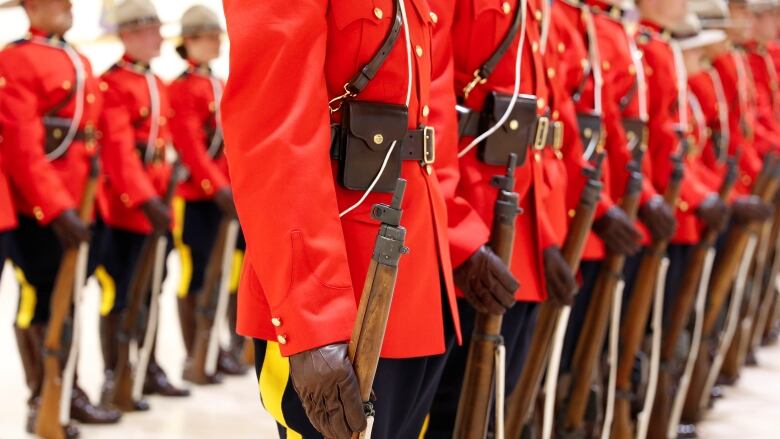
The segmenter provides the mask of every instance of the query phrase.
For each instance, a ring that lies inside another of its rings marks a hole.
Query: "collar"
[[[188,59],[187,73],[203,75],[204,76],[212,76],[212,72],[208,63],[197,63],[189,59]]]
[[[47,43],[56,46],[62,46],[66,44],[66,42],[62,36],[52,33],[48,33],[39,29],[32,27],[30,27],[24,39],[29,40],[45,41]]]
[[[622,20],[626,14],[626,10],[624,10],[617,5],[611,4],[603,0],[585,0],[585,3],[590,7],[592,12],[606,15],[615,20]]]
[[[150,67],[148,63],[143,63],[139,61],[135,60],[126,54],[125,53],[117,64],[118,65],[125,68],[140,74],[145,74],[150,72]]]
[[[640,20],[640,25],[659,37],[660,38],[665,41],[670,41],[672,36],[670,30],[655,22],[644,18]]]

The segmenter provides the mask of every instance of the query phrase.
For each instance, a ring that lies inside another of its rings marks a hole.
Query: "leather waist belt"
[[[56,150],[62,143],[69,131],[72,123],[71,119],[48,117],[43,118],[43,120],[45,134],[44,145],[46,154],[49,154]],[[96,132],[93,126],[86,126],[88,127],[78,129],[73,137],[72,142],[92,142],[96,140]],[[62,156],[67,151],[63,151],[57,158]],[[67,148],[71,147],[68,144]]]
[[[402,160],[414,161],[418,161],[425,164],[432,164],[435,160],[435,131],[433,127],[422,127],[422,128],[408,131],[403,138],[400,147]],[[339,160],[339,140],[342,128],[339,124],[331,124],[331,141],[330,156],[332,160]]]
[[[154,164],[160,163],[164,161],[165,157],[166,148],[156,147],[154,148],[154,152],[150,160],[146,160],[147,143],[142,141],[138,141],[135,143],[135,147],[140,159],[145,165]]]
[[[526,144],[533,145],[535,149],[540,150],[549,147],[555,150],[560,150],[563,143],[563,124],[559,121],[553,122],[546,116],[536,116],[536,129],[532,131]],[[469,109],[458,104],[457,109],[459,121],[458,122],[459,137],[471,136],[476,137],[482,134],[480,131],[480,120],[482,116],[481,112]]]

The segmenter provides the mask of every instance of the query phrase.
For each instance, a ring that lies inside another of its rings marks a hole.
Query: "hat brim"
[[[677,43],[681,50],[688,50],[707,46],[723,42],[727,39],[727,35],[722,30],[703,30],[694,36],[677,40]]]
[[[20,0],[6,0],[8,1],[0,2],[0,9],[18,7],[22,6],[22,1]]]
[[[715,29],[721,29],[742,28],[751,26],[749,20],[735,20],[728,18],[699,18],[703,28],[708,30]]]

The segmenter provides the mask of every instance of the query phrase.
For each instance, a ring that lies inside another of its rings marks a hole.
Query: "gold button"
[[[587,70],[589,67],[589,62],[587,59],[583,58],[584,59],[581,59],[580,63],[583,70]]]
[[[602,63],[602,69],[605,70],[605,71],[610,69],[611,68],[611,64],[608,60],[604,60]]]
[[[503,2],[502,5],[502,10],[504,14],[508,14],[511,10],[511,5],[508,3],[510,2]]]
[[[747,185],[746,186],[751,184],[752,180],[750,176],[746,174],[743,174],[741,178],[743,185]]]
[[[422,114],[425,118],[426,117],[430,114],[430,109],[426,104],[422,109]]]
[[[383,13],[382,9],[378,8],[374,8],[374,11],[373,11],[376,18],[381,20],[383,17]]]
[[[547,71],[547,75],[550,79],[554,78],[556,73],[554,68],[548,68]]]
[[[143,117],[145,117],[149,115],[149,109],[146,107],[141,107],[139,110],[139,114]]]
[[[590,128],[584,128],[583,131],[583,136],[587,138],[591,138],[593,134],[592,129]]]
[[[40,221],[45,217],[41,208],[37,206],[36,205],[33,209],[33,213],[35,217],[38,221]]]
[[[70,81],[66,80],[62,82],[62,87],[64,90],[68,90],[70,89],[72,85]]]
[[[538,153],[534,153],[534,158],[537,163],[539,163],[541,160],[541,155]]]
[[[432,12],[429,13],[429,14],[431,21],[435,24],[439,23],[438,22],[438,17],[436,13]]]
[[[514,131],[518,129],[519,127],[519,122],[516,120],[511,120],[509,124],[509,128]]]
[[[88,152],[90,152],[94,151],[95,145],[95,141],[93,140],[91,140],[86,142],[85,147]]]
[[[128,194],[126,193],[124,193],[120,195],[120,198],[121,202],[127,206],[131,205],[130,204],[130,198]]]
[[[423,53],[423,49],[420,45],[416,45],[415,48],[415,52],[418,57],[422,57]]]
[[[162,138],[158,138],[155,143],[158,148],[162,148],[165,144],[165,140]]]
[[[633,76],[636,75],[636,69],[635,65],[631,64],[630,64],[628,68],[628,70],[629,74]]]
[[[537,21],[541,21],[543,17],[542,12],[541,10],[538,10],[534,11],[534,17]]]
[[[278,343],[282,345],[285,345],[287,342],[287,337],[284,335],[278,335],[277,338]]]
[[[558,110],[554,110],[552,113],[552,119],[556,120],[559,119],[560,114],[559,114]]]
[[[681,212],[683,212],[683,213],[688,211],[689,207],[688,203],[684,201],[680,201],[678,204],[678,206]]]
[[[559,53],[564,53],[565,49],[565,44],[561,42],[557,44],[557,49]]]
[[[428,175],[432,175],[432,166],[430,165],[426,165],[425,168],[425,170]]]
[[[576,215],[576,211],[574,209],[570,209],[569,211],[568,209],[568,215],[570,218],[574,218]]]
[[[373,138],[374,143],[378,145],[382,144],[384,139],[382,134],[375,134]]]
[[[271,322],[274,327],[280,327],[282,323],[280,318],[276,317],[271,318]]]
[[[53,130],[53,137],[56,139],[61,139],[63,136],[63,132],[61,129],[57,128]]]
[[[532,44],[532,52],[534,53],[538,52],[539,48],[539,46],[538,42],[534,41]]]
[[[0,77],[0,88],[1,88],[5,87],[6,83],[6,79],[4,77]]]
[[[201,182],[201,186],[203,190],[207,192],[211,192],[212,188],[212,186],[211,182],[207,179],[203,179]]]
[[[163,126],[167,124],[167,118],[163,116],[162,115],[159,119],[159,123],[162,127]]]
[[[99,84],[99,89],[104,92],[108,90],[109,86],[108,85],[105,81],[101,81]]]
[[[215,102],[210,102],[208,106],[210,112],[212,113],[216,112],[216,106]]]
[[[95,102],[95,95],[91,93],[89,93],[88,95],[87,93],[86,99],[87,103],[91,104]]]
[[[537,102],[537,106],[539,109],[543,109],[546,107],[546,103],[544,99],[545,98],[538,98]]]

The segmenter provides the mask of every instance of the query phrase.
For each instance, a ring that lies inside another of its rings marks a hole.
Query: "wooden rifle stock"
[[[702,342],[700,346],[688,394],[684,405],[683,416],[684,421],[690,423],[698,422],[702,415],[702,408],[700,402],[705,393],[710,391],[706,385],[711,363],[710,351],[717,342],[715,338],[716,323],[723,306],[728,297],[743,254],[750,236],[755,230],[755,224],[739,224],[733,223],[727,234],[726,241],[723,248],[729,250],[719,252],[716,258],[713,273],[708,292],[709,298],[703,325]],[[777,189],[780,176],[780,161],[773,157],[768,157],[760,174],[756,181],[752,192],[766,202],[771,201]]]
[[[520,378],[507,402],[506,438],[519,439],[525,426],[529,422],[542,379],[549,357],[552,340],[564,305],[549,297],[541,306],[528,354]],[[605,153],[600,152],[596,155],[594,169],[585,171],[588,181],[582,192],[562,249],[562,255],[574,273],[578,270],[585,243],[592,226],[596,205],[599,199],[602,187],[601,180],[601,169]]]
[[[109,399],[116,407],[124,412],[136,411],[136,402],[133,396],[133,368],[130,357],[130,349],[131,341],[138,338],[142,330],[141,325],[142,309],[145,304],[150,292],[151,280],[155,262],[155,254],[158,241],[164,238],[168,231],[162,230],[154,230],[151,234],[145,237],[128,291],[128,302],[123,314],[120,327],[117,336],[117,362],[115,372],[115,385],[113,393]],[[176,186],[182,177],[182,165],[177,161],[170,176],[163,199],[164,205],[170,205],[175,191]]]
[[[360,388],[361,397],[364,402],[364,409],[368,418],[373,418],[373,407],[371,400],[372,388],[384,338],[394,291],[400,257],[409,251],[404,245],[406,230],[400,224],[402,212],[401,206],[406,185],[406,180],[398,179],[391,204],[377,204],[373,206],[372,217],[381,223],[359,305],[351,339],[348,348],[349,358],[353,365]],[[358,439],[361,433],[353,433],[353,439]],[[373,420],[369,419],[369,431]]]
[[[621,254],[609,253],[604,260],[596,281],[593,293],[577,343],[571,365],[572,377],[571,387],[567,393],[566,409],[562,427],[565,432],[581,431],[585,424],[585,418],[592,381],[594,369],[600,357],[605,342],[614,292],[622,276],[625,256]],[[641,162],[643,153],[640,151],[635,159],[629,165],[629,176],[621,207],[630,219],[635,220],[638,212],[642,187],[643,176],[641,172]]]
[[[453,437],[460,439],[481,439],[486,438],[491,406],[494,394],[495,366],[496,360],[495,353],[497,348],[504,344],[500,333],[503,316],[484,313],[477,313],[474,330],[471,338],[458,407]],[[519,204],[519,195],[514,191],[515,181],[514,176],[517,159],[516,154],[511,154],[505,175],[493,177],[491,184],[498,189],[498,194],[494,207],[494,215],[490,240],[490,247],[506,265],[510,267],[515,238],[516,217],[520,213]]]
[[[774,247],[770,255],[772,259],[770,271],[767,278],[767,282],[763,284],[762,298],[759,307],[755,323],[751,329],[751,334],[750,338],[751,348],[757,349],[760,345],[764,330],[770,320],[770,316],[773,309],[773,302],[776,295],[775,288],[775,279],[780,273],[780,206],[775,202],[775,209],[769,243]]]
[[[661,365],[668,365],[673,359],[681,335],[684,329],[688,324],[697,295],[707,254],[714,247],[719,231],[707,228],[704,232],[699,243],[695,247],[691,254],[673,305],[667,327],[665,327],[661,347]],[[666,439],[672,406],[674,376],[672,378],[670,368],[662,366],[659,370],[659,377],[652,417],[653,421],[650,425],[648,435],[651,439]],[[720,200],[727,201],[736,181],[738,175],[737,162],[730,158],[726,175],[719,191]]]
[[[627,439],[633,436],[634,425],[632,421],[630,401],[625,396],[631,392],[631,374],[634,366],[634,362],[645,332],[655,291],[655,286],[660,266],[668,245],[668,240],[654,239],[642,258],[634,283],[634,287],[625,317],[621,324],[620,335],[621,343],[617,368],[616,385],[617,397],[615,401],[614,419],[611,437],[615,439]],[[673,168],[669,184],[664,195],[665,202],[670,206],[676,206],[680,193],[683,174],[683,162],[687,154],[687,146],[683,141],[680,154],[673,158]]]
[[[217,305],[218,285],[222,267],[222,256],[227,238],[227,230],[230,219],[224,217],[220,222],[215,243],[210,254],[202,291],[199,296],[195,315],[196,329],[192,357],[186,368],[186,379],[198,384],[205,384],[211,382],[212,377],[207,374],[205,369],[208,346],[212,327],[215,321],[215,314]]]
[[[50,305],[50,316],[44,342],[44,378],[35,428],[36,435],[46,439],[66,439],[65,427],[60,422],[60,408],[62,393],[61,373],[62,369],[61,360],[67,356],[63,342],[63,329],[71,309],[75,275],[78,253],[78,247],[72,247],[64,250],[52,293]],[[90,162],[90,172],[84,190],[79,208],[79,216],[83,222],[88,224],[92,219],[99,172],[97,157],[93,155]]]

